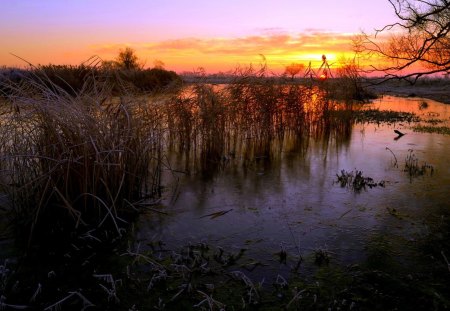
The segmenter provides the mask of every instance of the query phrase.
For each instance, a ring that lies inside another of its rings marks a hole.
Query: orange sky
[[[394,20],[392,8],[387,1],[317,0],[313,2],[304,0],[231,0],[225,1],[185,0],[130,0],[126,2],[115,0],[69,0],[65,1],[49,0],[36,1],[32,0],[3,0],[0,15],[0,65],[24,67],[27,63],[10,54],[15,54],[33,64],[79,64],[95,54],[105,60],[113,60],[124,46],[132,47],[147,67],[152,67],[155,60],[162,60],[167,69],[179,72],[195,70],[201,66],[208,72],[229,71],[237,67],[261,63],[261,54],[265,56],[269,69],[279,73],[288,65],[294,62],[312,62],[313,66],[320,66],[322,54],[326,54],[330,64],[342,57],[352,57],[351,46],[352,37],[364,30],[369,32]]]
[[[146,64],[152,66],[153,60],[158,59],[163,61],[169,67],[181,71],[192,71],[201,66],[210,72],[227,71],[238,66],[245,66],[249,64],[259,64],[264,56],[270,68],[275,71],[283,70],[288,65],[294,62],[299,62],[307,64],[312,61],[313,66],[321,65],[321,55],[326,53],[330,64],[340,57],[352,57],[351,46],[352,34],[326,33],[319,33],[309,32],[304,34],[294,35],[280,34],[252,36],[233,38],[188,38],[138,44],[129,44],[142,58],[147,60]],[[99,44],[89,47],[97,54],[110,59],[114,58],[118,50],[124,46],[117,44]]]

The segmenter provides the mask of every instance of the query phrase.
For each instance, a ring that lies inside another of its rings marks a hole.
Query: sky
[[[308,63],[320,63],[323,53],[331,63],[342,57],[351,57],[351,38],[362,31],[370,33],[396,20],[393,9],[388,0],[240,0],[215,1],[211,0],[39,0],[2,0],[0,12],[0,65],[24,67],[28,62],[34,64],[79,64],[95,55],[104,60],[114,60],[119,51],[127,46],[133,48],[146,67],[152,67],[156,60],[162,61],[167,69],[179,72],[194,71],[201,67],[208,72],[226,72],[239,66],[260,63],[264,54],[267,64],[275,71],[295,62]]]

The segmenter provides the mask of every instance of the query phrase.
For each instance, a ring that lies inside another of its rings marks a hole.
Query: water
[[[447,162],[450,151],[450,135],[419,133],[412,131],[413,124],[355,124],[348,136],[343,139],[326,138],[311,140],[306,152],[299,152],[294,148],[283,148],[278,158],[268,163],[257,161],[244,169],[240,163],[239,158],[227,159],[219,173],[209,178],[202,178],[197,174],[169,173],[165,181],[169,186],[164,193],[163,210],[169,215],[147,214],[140,218],[138,239],[142,245],[162,239],[168,249],[177,249],[186,244],[203,242],[236,252],[243,248],[247,249],[246,255],[268,265],[252,272],[258,279],[268,275],[287,274],[301,254],[304,260],[303,270],[312,270],[314,253],[319,249],[326,250],[335,263],[346,265],[358,263],[366,259],[366,247],[376,236],[385,235],[394,241],[398,237],[407,241],[413,241],[426,230],[422,220],[450,207],[450,167]],[[439,119],[448,127],[450,121],[450,106],[427,100],[427,107],[420,106],[424,100],[387,97],[372,102],[371,107],[417,113],[420,117]],[[358,192],[338,184],[336,175],[342,170],[350,171],[361,170],[364,176],[385,182],[385,187],[376,187]],[[407,157],[412,155],[417,158],[420,165],[426,162],[435,170],[422,176],[411,177],[404,169]],[[288,253],[287,265],[280,264],[276,255],[283,247]],[[184,163],[171,160],[172,169],[183,171]],[[394,128],[407,134],[398,139],[394,132]],[[223,215],[215,217],[205,216],[222,211]]]

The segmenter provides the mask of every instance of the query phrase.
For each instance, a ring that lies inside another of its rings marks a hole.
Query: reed
[[[352,105],[342,105],[328,98],[327,91],[318,86],[307,86],[296,83],[286,83],[270,74],[265,66],[258,69],[251,67],[237,69],[229,83],[225,85],[213,85],[199,81],[186,87],[184,91],[171,98],[165,107],[168,122],[169,140],[173,150],[183,154],[186,161],[186,172],[198,170],[206,172],[223,167],[231,162],[248,167],[278,158],[284,151],[305,152],[311,138],[328,140],[344,136],[348,138],[351,132],[352,114],[343,112],[353,109]],[[189,167],[188,161],[194,162],[194,167]]]
[[[104,76],[99,76],[96,67],[89,73],[85,73],[83,87],[68,91],[49,77],[45,70],[17,84],[8,84],[10,92],[5,105],[0,133],[1,147],[2,190],[12,199],[15,219],[27,228],[26,232],[31,236],[50,226],[52,232],[76,231],[103,228],[110,228],[120,237],[129,217],[135,210],[137,201],[143,198],[160,195],[162,162],[167,152],[174,152],[185,159],[185,172],[199,171],[208,177],[232,162],[245,168],[276,160],[285,151],[305,153],[311,139],[328,141],[349,139],[353,121],[353,104],[342,104],[330,99],[328,90],[320,86],[287,83],[273,77],[264,65],[257,69],[251,67],[238,69],[228,85],[212,85],[201,82],[185,87],[182,91],[160,96],[158,100],[130,93],[129,84],[118,76],[110,84]],[[118,88],[121,95],[116,97]]]
[[[93,229],[114,233],[110,236],[121,236],[135,210],[133,203],[145,197],[157,195],[159,190],[158,177],[161,166],[162,128],[159,109],[147,109],[148,102],[132,96],[111,97],[112,88],[105,84],[99,85],[93,80],[87,80],[80,91],[75,95],[44,77],[36,76],[14,86],[13,92],[2,106],[0,135],[1,179],[1,191],[7,193],[11,201],[13,217],[18,229],[28,237],[29,243],[48,237],[64,239],[76,233],[82,233]]]
[[[419,165],[419,160],[418,158],[412,149],[409,149],[405,161],[404,171],[408,173],[409,177],[412,182],[412,178],[425,175],[429,175],[432,176],[434,172],[434,168],[431,164],[427,164],[426,161]]]
[[[220,92],[215,90],[209,85],[197,84],[189,87],[180,94],[175,96],[169,100],[165,107],[169,135],[170,147],[177,153],[184,156],[186,160],[186,171],[189,172],[197,167],[190,168],[190,162],[199,163],[204,173],[218,166],[225,151],[227,131],[226,126],[227,108]]]

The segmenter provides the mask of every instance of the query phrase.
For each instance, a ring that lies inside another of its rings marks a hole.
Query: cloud
[[[349,47],[351,35],[347,34],[343,34],[328,32],[322,32],[315,30],[308,30],[307,32],[295,35],[283,34],[258,35],[234,38],[183,38],[181,39],[142,43],[133,45],[133,48],[145,50],[149,52],[181,52],[186,51],[195,52],[203,54],[234,54],[241,55],[265,53],[283,53],[295,50],[299,52],[307,52],[314,48],[320,47],[325,50],[342,50]],[[129,44],[123,44],[116,43],[112,44],[97,45],[90,47],[96,51],[94,52],[103,53],[115,52]]]
[[[276,55],[296,52],[301,53],[306,53],[320,49],[324,51],[343,51],[350,48],[350,36],[346,34],[311,32],[303,34],[293,35],[282,34],[251,36],[236,38],[212,38],[208,39],[192,38],[165,41],[145,44],[144,48],[149,52],[171,53],[178,52],[182,53],[188,51],[203,54],[229,55],[233,54],[241,56],[245,55],[268,54],[266,55],[276,54]]]
[[[321,61],[321,54],[332,54],[336,55],[351,51],[351,34],[345,34],[323,31],[316,29],[309,29],[303,33],[291,34],[275,31],[271,33],[239,37],[198,38],[192,37],[161,41],[136,43],[131,45],[143,59],[162,59],[168,64],[187,64],[191,63],[193,67],[216,63],[233,66],[238,63],[245,64],[258,60],[260,54],[264,54],[268,62],[280,66],[296,61]],[[116,55],[119,49],[127,45],[115,43],[106,45],[99,45],[91,47],[98,55]]]

